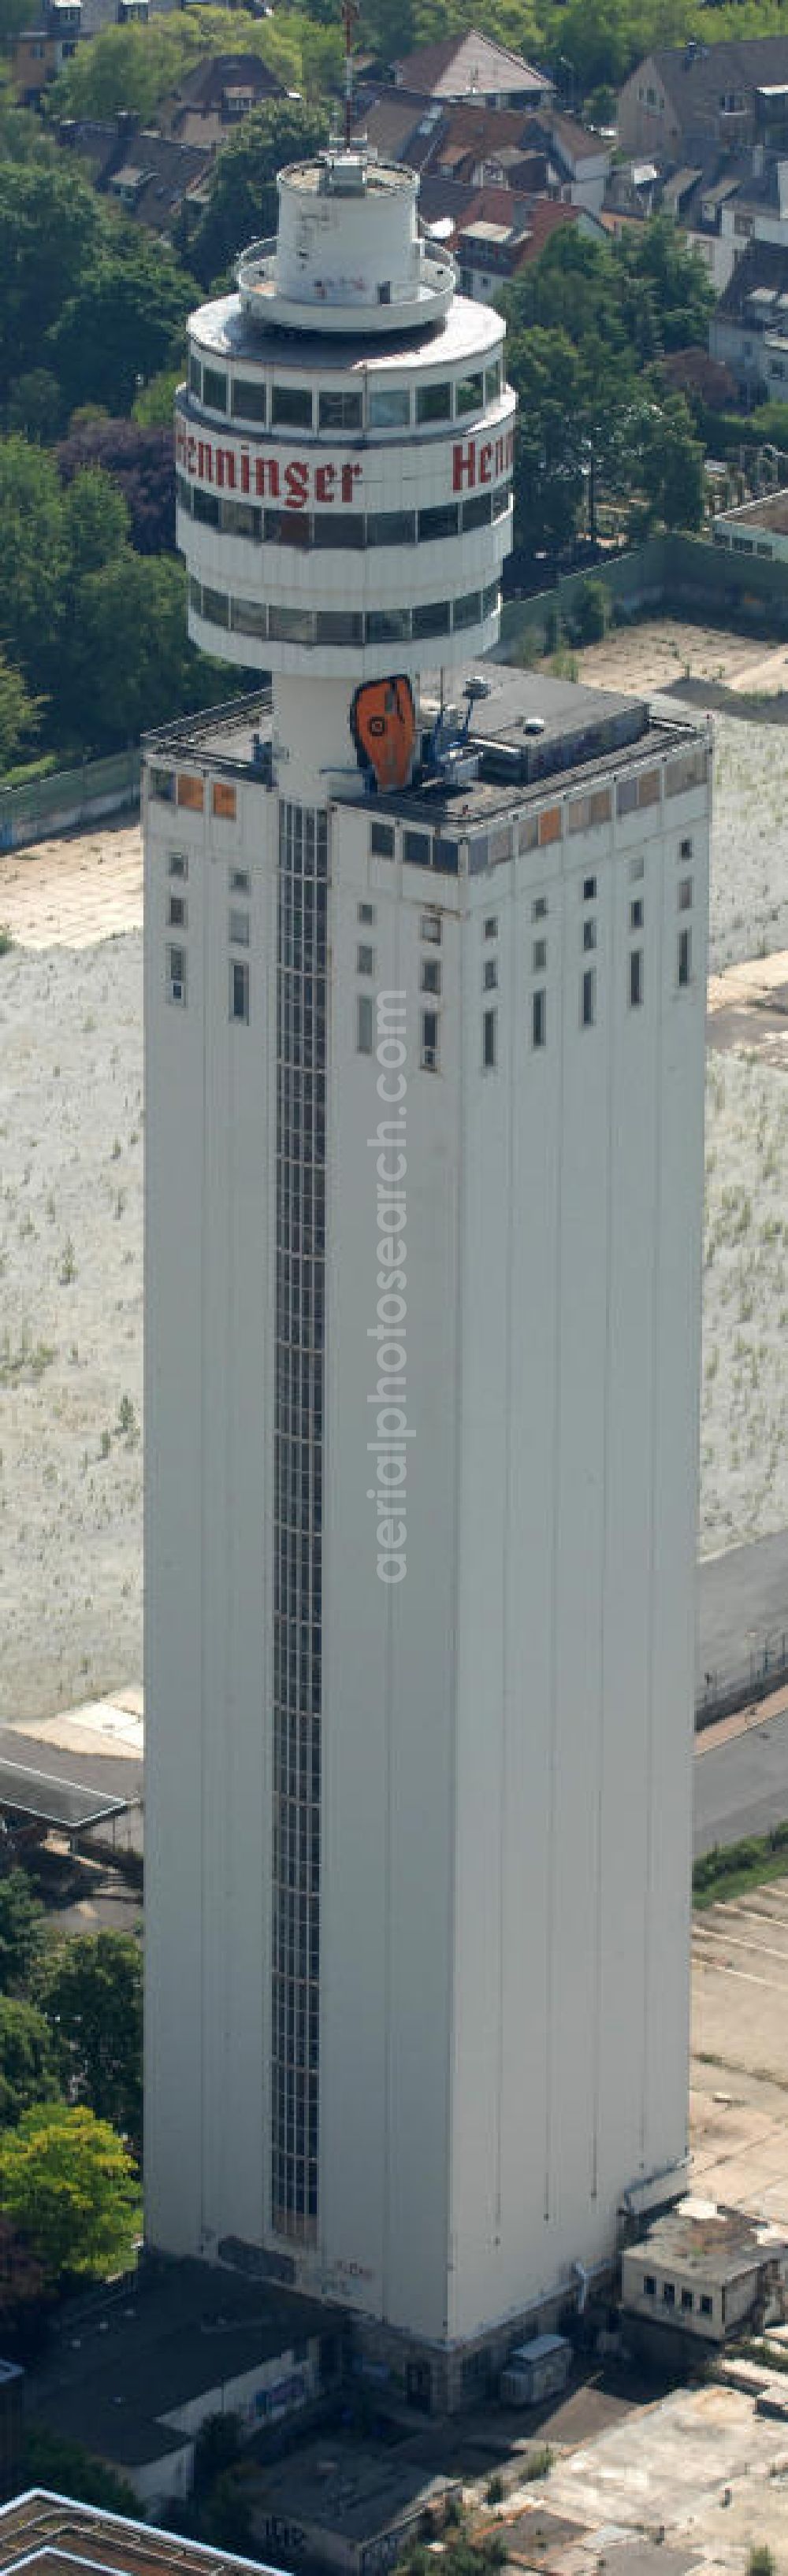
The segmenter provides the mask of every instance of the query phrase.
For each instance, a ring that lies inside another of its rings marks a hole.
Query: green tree
[[[538,326],[514,334],[507,349],[508,374],[518,393],[519,415],[515,462],[515,546],[532,553],[543,548],[554,555],[573,537],[583,493],[584,441],[582,409],[584,382],[581,360],[564,330],[545,330]]]
[[[604,637],[608,623],[609,609],[609,599],[604,585],[600,580],[587,579],[581,585],[578,593],[573,623],[576,627],[578,639],[583,645],[601,641]]]
[[[140,557],[130,550],[87,578],[81,590],[80,631],[74,654],[74,685],[89,711],[94,746],[111,750],[137,738],[147,727],[227,695],[227,671],[196,652],[187,637],[186,574],[181,562],[171,557]]]
[[[105,404],[112,413],[129,412],[140,383],[174,362],[185,342],[185,320],[195,301],[195,284],[169,249],[129,225],[122,227],[91,273],[87,270],[48,333],[47,350],[69,411],[86,402]]]
[[[5,53],[11,50],[18,36],[25,28],[28,22],[30,13],[25,0],[0,0],[0,52]]]
[[[89,574],[98,571],[124,549],[128,541],[131,519],[126,500],[109,473],[97,466],[86,466],[76,473],[63,494],[63,522],[71,585],[75,588]]]
[[[191,236],[185,235],[190,265],[204,285],[226,270],[239,251],[254,238],[268,236],[276,230],[278,206],[277,173],[285,163],[309,157],[327,141],[328,115],[323,108],[295,99],[263,103],[245,118],[239,131],[220,152],[211,176],[208,203]]]
[[[11,380],[6,407],[6,430],[9,435],[18,432],[34,443],[46,445],[53,443],[62,427],[63,408],[59,385],[53,373],[45,368],[34,368]]]
[[[642,314],[644,293],[649,297],[658,348],[666,353],[707,343],[709,319],[714,309],[715,299],[708,272],[697,253],[687,249],[674,222],[660,213],[643,226],[629,231],[613,246],[615,263],[623,284],[624,310],[628,337],[640,356],[650,357],[658,352],[653,348],[644,348],[639,335],[639,318]]]
[[[55,2103],[26,2110],[15,2129],[0,2137],[0,2200],[5,2217],[24,2234],[52,2286],[68,2275],[102,2278],[132,2263],[139,2224],[140,2202],[134,2165],[118,2135],[87,2108]]]
[[[661,404],[649,405],[643,421],[640,474],[641,483],[652,516],[662,521],[667,529],[696,529],[702,525],[704,496],[703,467],[703,449],[693,434],[693,423],[685,401],[681,395],[668,395]]]
[[[91,40],[81,45],[52,90],[52,111],[57,116],[105,119],[125,110],[150,120],[162,100],[177,88],[192,65],[207,53],[233,51],[254,52],[282,82],[284,88],[302,85],[305,55],[316,34],[306,13],[287,7],[275,19],[260,21],[244,10],[234,10],[231,31],[224,8],[204,6],[155,18],[147,28],[107,27]]]
[[[42,1947],[45,1916],[43,1907],[35,1895],[25,1870],[17,1868],[0,1880],[0,1993],[7,1995],[25,1990]]]
[[[86,2102],[94,2114],[127,2137],[138,2151],[141,2143],[142,2111],[142,1956],[138,1940],[118,1932],[105,1931],[64,1941],[44,1955],[36,1984],[37,1997],[49,2031],[61,2077],[70,2098]]]
[[[24,2112],[34,2105],[57,2098],[59,2091],[51,2034],[43,2014],[30,2004],[4,1994],[0,1999],[0,2129],[15,2125]]]
[[[34,692],[45,687],[57,676],[67,559],[64,535],[63,498],[55,460],[48,452],[28,445],[20,436],[0,442],[0,641]]]
[[[35,735],[39,720],[39,704],[31,696],[18,670],[0,653],[0,774],[12,766],[23,744]]]
[[[41,365],[42,338],[54,322],[65,300],[90,278],[107,220],[87,179],[72,165],[0,160],[0,400],[6,400],[9,380]]]
[[[171,429],[175,394],[182,375],[182,369],[176,368],[162,371],[141,388],[135,398],[132,408],[132,420],[141,427],[156,427],[161,426]]]
[[[550,239],[539,259],[525,268],[504,297],[504,309],[513,329],[562,327],[596,372],[602,388],[609,382],[611,365],[630,373],[666,351],[705,341],[714,298],[705,269],[695,253],[687,253],[674,226],[660,215],[626,235],[625,240],[604,244],[584,238],[575,227],[564,227]]]

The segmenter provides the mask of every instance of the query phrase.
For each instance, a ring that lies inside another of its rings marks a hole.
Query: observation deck
[[[316,161],[289,166],[279,176],[279,225],[277,235],[249,245],[236,269],[242,309],[254,324],[343,336],[396,334],[441,322],[448,311],[457,286],[453,260],[425,234],[416,215],[417,179],[409,170],[380,162],[362,143],[345,150],[329,150]]]

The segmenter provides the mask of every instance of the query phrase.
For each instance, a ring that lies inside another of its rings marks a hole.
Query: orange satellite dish
[[[416,723],[412,688],[406,676],[396,676],[362,685],[356,692],[351,706],[351,725],[360,766],[374,770],[380,792],[404,788],[408,783],[415,749]]]

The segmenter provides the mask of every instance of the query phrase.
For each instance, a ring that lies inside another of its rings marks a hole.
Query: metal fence
[[[605,589],[611,610],[618,608],[625,617],[666,608],[674,615],[707,615],[742,629],[781,635],[788,632],[788,561],[733,555],[730,549],[705,537],[674,534],[650,537],[640,546],[602,557],[589,568],[558,576],[551,590],[504,601],[498,658],[516,662],[521,649],[543,651],[556,627],[571,630],[588,578]]]
[[[140,753],[138,747],[16,786],[0,787],[0,853],[36,844],[42,838],[112,814],[137,808],[140,790]]]
[[[696,1690],[695,1713],[696,1731],[700,1731],[720,1718],[767,1697],[788,1681],[788,1626],[783,1630],[771,1630],[751,1649],[748,1660],[734,1667],[725,1667],[705,1672]]]

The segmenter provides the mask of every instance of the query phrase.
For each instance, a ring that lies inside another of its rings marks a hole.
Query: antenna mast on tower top
[[[352,131],[353,79],[352,56],[352,39],[353,27],[359,16],[359,10],[355,0],[342,0],[341,16],[345,34],[345,86],[344,137],[346,150],[350,146]]]

